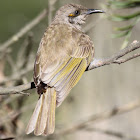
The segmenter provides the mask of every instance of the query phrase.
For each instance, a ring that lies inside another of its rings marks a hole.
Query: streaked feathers
[[[26,133],[28,134],[34,131],[35,135],[46,135],[54,133],[55,123],[55,108],[59,106],[64,100],[70,91],[77,83],[80,79],[90,62],[93,57],[94,52],[92,43],[89,37],[82,32],[68,25],[64,24],[57,24],[57,26],[52,24],[48,30],[47,30],[42,39],[38,51],[34,68],[34,78],[35,84],[37,88],[42,87],[45,89],[37,91],[43,91],[39,99],[33,114],[28,124]],[[48,35],[52,33],[51,32],[55,33],[52,38]],[[41,86],[41,81],[44,85]],[[46,84],[46,88],[44,86]]]

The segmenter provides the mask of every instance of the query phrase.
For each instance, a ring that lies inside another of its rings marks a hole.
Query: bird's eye
[[[78,10],[77,11],[76,9],[75,14],[77,17],[80,13],[80,11]]]
[[[77,10],[73,13],[69,14],[69,17],[75,17],[79,15],[80,15],[80,11],[78,10]]]

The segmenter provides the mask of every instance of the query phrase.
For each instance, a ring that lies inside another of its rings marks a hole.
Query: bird
[[[36,136],[41,135],[47,136],[48,135],[54,133],[55,125],[55,111],[56,107],[59,107],[74,86],[76,85],[94,57],[94,46],[89,36],[82,31],[82,25],[85,23],[88,16],[95,13],[104,13],[104,10],[94,9],[89,9],[81,5],[75,4],[68,4],[63,6],[57,11],[55,16],[52,22],[45,31],[43,36],[40,42],[35,61],[34,66],[34,73],[33,75],[35,86],[39,95],[39,98],[36,105],[35,109],[27,126],[26,130],[26,134],[29,134],[33,132]]]

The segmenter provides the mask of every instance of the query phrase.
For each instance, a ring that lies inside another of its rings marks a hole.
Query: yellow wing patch
[[[71,72],[67,74],[65,79],[60,83],[58,83],[60,84],[56,86],[57,96],[57,107],[60,106],[60,105],[66,97],[72,88],[77,84],[84,72],[87,66],[87,63],[85,59],[83,59],[79,62],[81,63],[78,63],[76,67],[74,67],[74,68]]]
[[[57,106],[59,106],[65,98],[70,91],[77,83],[80,79],[84,72],[87,66],[87,60],[84,58],[78,58],[70,57],[67,61],[63,62],[56,67],[56,69],[49,73],[44,73],[44,77],[42,78],[42,82],[46,83],[47,85],[51,87],[55,87],[57,99]]]
[[[57,82],[65,77],[68,73],[72,71],[75,66],[81,62],[82,58],[71,58],[67,64],[58,72],[55,73],[54,75],[55,75],[49,84],[49,86],[54,86]]]

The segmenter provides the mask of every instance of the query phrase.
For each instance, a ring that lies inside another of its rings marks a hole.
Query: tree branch
[[[18,32],[10,38],[5,42],[4,43],[0,45],[0,52],[3,52],[5,50],[11,45],[16,42],[24,35],[30,30],[34,27],[42,20],[46,17],[47,13],[47,10],[46,9],[44,10],[35,18],[22,28],[21,28],[19,32]]]
[[[103,66],[113,64],[121,64],[126,62],[139,56],[140,56],[140,54],[138,53],[128,57],[129,58],[123,59],[118,59],[133,51],[139,48],[140,48],[140,43],[137,41],[133,41],[129,46],[124,49],[121,50],[115,54],[108,58],[102,59],[94,59],[89,66],[86,71],[87,71]],[[31,87],[31,83],[32,84],[34,83],[33,82],[23,85],[14,87],[6,88],[0,88],[0,95],[13,94],[15,92],[17,95],[18,93],[18,91],[20,95],[22,93],[20,92],[33,88],[35,88],[35,86]],[[5,82],[9,80],[14,80],[16,76],[17,78],[18,77],[19,79],[19,74],[20,76],[26,73],[26,71],[30,71],[32,67],[28,67],[30,68],[25,71],[24,70],[20,72],[20,74],[18,72],[18,76],[15,75],[15,76],[9,77],[11,78],[3,82]]]
[[[98,122],[96,121],[100,122],[115,116],[118,115],[123,114],[130,111],[135,109],[139,107],[140,107],[140,100],[138,100],[127,104],[120,107],[113,108],[113,109],[108,111],[97,114],[92,115],[88,118],[82,121],[81,120],[79,124],[75,124],[70,127],[63,129],[65,130],[60,130],[54,134],[57,136],[69,134],[77,131],[78,130],[84,129],[89,125],[92,123],[92,124]]]
[[[133,55],[128,57],[129,58],[124,59],[114,60],[113,64],[114,63],[115,63],[119,64],[124,63],[132,59],[136,58],[140,56],[140,53],[136,54]]]
[[[8,82],[16,80],[20,80],[21,78],[22,77],[29,72],[33,70],[33,65],[31,65],[23,69],[18,72],[12,73],[14,74],[9,77],[6,77],[4,80],[0,82],[0,85],[2,85]],[[1,94],[1,90],[0,92]]]
[[[15,94],[22,94],[22,92],[27,90],[35,88],[34,82],[32,82],[30,83],[18,86],[6,88],[0,88],[0,95],[4,95]],[[26,94],[26,93],[25,92],[25,94]],[[27,94],[28,96],[28,93]]]
[[[125,59],[119,59],[122,57],[135,50],[140,48],[140,42],[135,40],[136,41],[133,41],[130,45],[123,49],[118,52],[110,57],[102,59],[94,59],[90,64],[86,71],[87,71],[103,66],[113,64],[120,64],[126,62],[139,56],[140,56],[140,54],[134,54],[134,55],[129,57]]]
[[[140,138],[134,137],[135,136],[130,136],[126,134],[119,132],[118,132],[111,130],[104,130],[99,128],[95,128],[91,127],[93,128],[88,128],[88,127],[84,129],[87,131],[94,131],[99,133],[108,135],[109,136],[115,137],[120,139],[131,140],[140,140]]]

